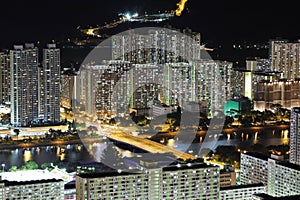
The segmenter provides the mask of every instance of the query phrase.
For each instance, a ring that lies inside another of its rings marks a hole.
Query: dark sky
[[[1,3],[0,21],[1,25],[0,38],[0,47],[6,46],[10,46],[14,43],[23,43],[27,41],[48,40],[67,35],[73,29],[80,25],[88,25],[103,24],[117,18],[117,13],[128,10],[130,11],[149,12],[169,10],[176,8],[176,3],[180,0],[107,0],[109,1],[96,0],[72,1],[68,0],[8,0]],[[215,40],[221,43],[230,43],[243,40],[262,41],[277,37],[292,39],[298,38],[300,29],[298,11],[297,1],[287,0],[281,1],[259,0],[197,0],[189,0],[183,15],[177,19],[194,30],[201,32],[204,40]]]

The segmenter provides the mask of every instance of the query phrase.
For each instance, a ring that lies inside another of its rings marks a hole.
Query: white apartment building
[[[261,183],[257,183],[259,184],[255,184],[241,185],[231,186],[221,187],[220,192],[220,200],[252,200],[253,193],[254,194],[266,193],[266,186],[265,186]]]
[[[64,180],[58,179],[54,175],[47,171],[41,170],[25,170],[27,171],[8,172],[0,173],[0,199],[30,199],[34,200],[47,199],[60,200],[64,199]]]
[[[76,191],[78,200],[105,199],[111,198],[123,200],[126,199],[147,199],[151,200],[156,199],[166,199],[164,200],[173,199],[197,199],[201,200],[208,199],[219,199],[219,168],[214,166],[209,166],[205,164],[193,164],[188,164],[171,166],[160,169],[150,169],[138,174],[132,173],[120,172],[97,174],[81,174],[76,177]]]
[[[247,153],[242,153],[241,156],[241,167],[240,178],[241,184],[249,184],[262,183],[267,186],[268,178],[268,157],[257,153],[253,153],[249,152]]]
[[[267,193],[272,196],[279,197],[294,195],[300,195],[300,166],[288,162],[282,161],[278,161],[271,158],[266,157],[256,153],[246,153],[241,155],[241,173],[240,175],[242,184],[253,183],[265,183]]]

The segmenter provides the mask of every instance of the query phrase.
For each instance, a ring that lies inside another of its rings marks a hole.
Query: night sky
[[[61,37],[65,37],[74,29],[78,26],[101,24],[117,18],[117,13],[127,11],[137,11],[141,13],[145,11],[149,13],[157,11],[171,10],[176,8],[176,3],[180,0],[107,0],[109,1],[97,0],[74,1],[66,0],[21,0],[9,1],[1,2],[0,20],[1,26],[0,48],[9,47],[16,43],[23,43],[27,41],[49,40]],[[263,0],[239,0],[211,0],[207,1],[201,0],[189,0],[181,17],[177,19],[187,26],[198,32],[202,33],[203,41],[212,41],[222,44],[231,44],[238,41],[266,41],[271,38],[280,37],[293,40],[299,37],[300,28],[298,15],[296,1],[287,0],[283,1],[279,4],[275,1]]]

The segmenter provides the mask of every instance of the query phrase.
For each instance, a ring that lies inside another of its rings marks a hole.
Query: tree
[[[11,172],[15,172],[19,170],[18,169],[17,166],[13,166],[7,171]]]
[[[225,127],[230,127],[233,122],[234,122],[234,118],[229,116],[226,116],[225,121],[224,123]]]
[[[111,125],[115,125],[116,123],[116,122],[115,118],[111,118],[109,121],[110,126]]]
[[[41,169],[45,169],[43,170],[48,169],[52,169],[53,167],[52,168],[51,163],[44,163],[41,165]]]
[[[282,107],[282,105],[280,104],[271,104],[270,109],[275,111],[275,113],[279,113],[278,112]]]
[[[89,126],[87,130],[88,134],[93,135],[91,134],[96,134],[98,130],[96,126]]]
[[[19,169],[24,170],[34,170],[39,168],[38,164],[34,161],[31,160],[24,163],[24,165]]]
[[[15,129],[13,130],[17,137],[17,140],[20,132],[20,130],[19,129]]]

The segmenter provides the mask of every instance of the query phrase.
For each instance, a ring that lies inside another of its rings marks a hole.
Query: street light
[[[2,172],[4,172],[5,166],[4,162],[1,166],[2,166]]]

